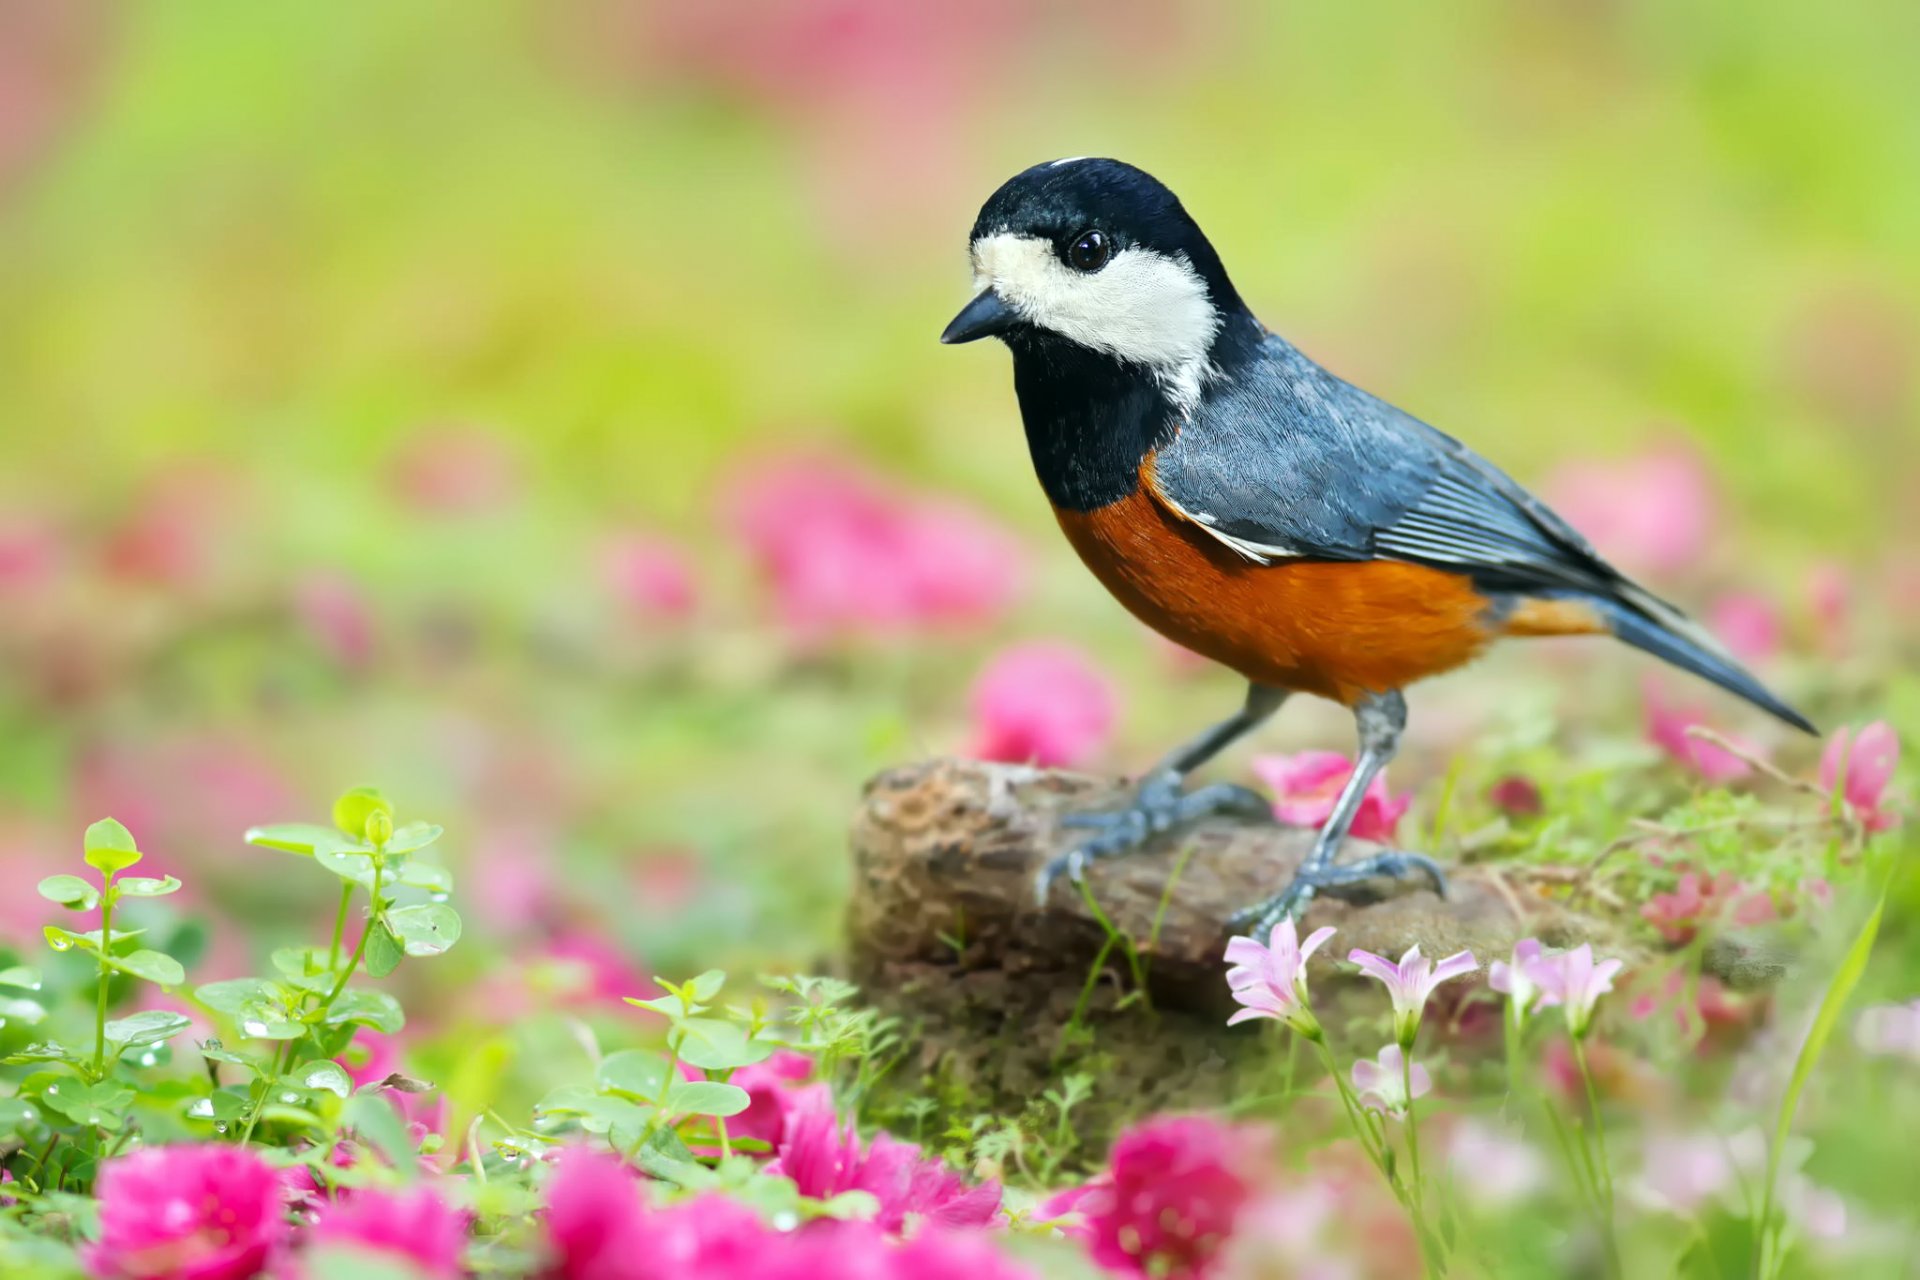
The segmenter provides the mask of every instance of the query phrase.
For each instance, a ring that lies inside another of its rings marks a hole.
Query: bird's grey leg
[[[1364,698],[1354,707],[1360,751],[1353,770],[1315,844],[1286,890],[1233,917],[1235,926],[1251,924],[1255,937],[1261,937],[1283,918],[1300,914],[1320,890],[1340,897],[1340,892],[1379,877],[1403,878],[1419,872],[1431,878],[1436,893],[1445,896],[1445,881],[1439,865],[1425,855],[1398,851],[1385,852],[1352,864],[1335,865],[1334,859],[1359,810],[1371,782],[1395,755],[1408,717],[1405,700],[1397,690]]]
[[[1120,811],[1065,815],[1061,825],[1093,830],[1098,833],[1063,856],[1050,860],[1035,877],[1036,900],[1044,906],[1054,882],[1063,875],[1078,884],[1091,862],[1131,852],[1170,829],[1212,814],[1233,813],[1264,817],[1272,811],[1269,802],[1252,789],[1232,784],[1214,784],[1188,793],[1182,790],[1186,776],[1269,719],[1286,699],[1286,690],[1251,683],[1245,702],[1236,714],[1214,725],[1172,751],[1141,779],[1132,804]]]

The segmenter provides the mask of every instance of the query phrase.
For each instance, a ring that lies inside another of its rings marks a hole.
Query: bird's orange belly
[[[1499,631],[1489,620],[1489,603],[1463,575],[1400,562],[1251,562],[1153,499],[1144,483],[1133,495],[1090,513],[1055,509],[1060,525],[1084,562],[1126,609],[1168,638],[1264,684],[1316,694],[1350,704],[1365,694],[1398,688],[1471,661]]]

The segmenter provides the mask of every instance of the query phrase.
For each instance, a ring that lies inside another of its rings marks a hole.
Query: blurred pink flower
[[[1021,549],[1010,535],[960,505],[896,492],[865,471],[831,460],[795,458],[754,467],[731,484],[726,504],[729,520],[772,589],[776,614],[796,643],[811,647],[851,635],[879,635],[983,624],[1005,611],[1023,580]]]
[[[1510,816],[1527,818],[1539,816],[1544,810],[1544,799],[1537,784],[1523,775],[1514,774],[1503,777],[1488,788],[1487,799],[1498,809]]]
[[[1842,656],[1850,645],[1850,624],[1854,591],[1850,573],[1844,565],[1833,561],[1821,561],[1808,572],[1805,589],[1807,604],[1813,620],[1816,642],[1821,652],[1830,657]]]
[[[29,592],[40,588],[53,578],[59,567],[60,545],[52,530],[24,519],[0,515],[0,600],[15,602]]]
[[[1654,1136],[1645,1145],[1640,1176],[1629,1184],[1629,1195],[1647,1207],[1685,1217],[1694,1217],[1713,1204],[1721,1204],[1737,1213],[1752,1214],[1751,1191],[1754,1184],[1768,1173],[1767,1141],[1758,1130],[1750,1129],[1728,1135]],[[1779,1172],[1780,1203],[1791,1223],[1811,1238],[1830,1240],[1843,1236],[1846,1228],[1846,1204],[1836,1193],[1816,1185],[1797,1170],[1812,1150],[1811,1144],[1794,1138],[1781,1156]]]
[[[1613,462],[1580,459],[1563,465],[1544,482],[1543,491],[1555,507],[1612,561],[1633,573],[1665,575],[1696,566],[1708,550],[1718,519],[1718,497],[1711,473],[1700,455],[1688,447],[1677,445],[1649,450],[1636,457]]]
[[[1717,1048],[1713,1036],[1718,1032],[1733,1032],[1750,1026],[1764,1011],[1764,999],[1735,996],[1716,978],[1704,974],[1692,979],[1686,972],[1669,972],[1655,987],[1637,994],[1629,1007],[1630,1016],[1643,1021],[1665,1010],[1670,1010],[1679,1032],[1684,1036],[1700,1034],[1699,1050],[1704,1055]]]
[[[1001,1199],[1000,1183],[990,1180],[969,1189],[964,1179],[936,1159],[923,1158],[919,1147],[879,1132],[864,1153],[851,1118],[843,1124],[835,1110],[830,1089],[823,1084],[806,1087],[790,1098],[777,1159],[767,1171],[792,1179],[804,1196],[824,1200],[853,1189],[871,1193],[880,1205],[874,1221],[890,1233],[904,1233],[917,1224],[945,1227],[985,1226],[998,1215]]]
[[[1474,1201],[1485,1207],[1507,1207],[1546,1187],[1548,1166],[1537,1148],[1510,1129],[1471,1117],[1462,1117],[1453,1127],[1446,1146],[1448,1164],[1459,1187]]]
[[[238,736],[190,734],[119,740],[82,746],[77,756],[70,785],[72,820],[80,826],[110,812],[141,836],[142,848],[159,858],[144,865],[178,873],[185,866],[216,874],[260,866],[258,853],[245,860],[237,856],[241,833],[266,816],[301,812],[303,798],[257,746]]]
[[[1111,683],[1082,651],[1065,643],[1033,642],[1002,650],[976,678],[971,693],[975,737],[968,753],[976,758],[1051,767],[1071,767],[1086,764],[1109,740],[1117,715],[1117,696]]]
[[[694,612],[698,596],[692,564],[682,548],[667,540],[647,534],[631,533],[611,539],[601,551],[602,579],[614,595],[634,616],[648,620],[682,620]]]
[[[1265,947],[1251,937],[1236,936],[1229,939],[1225,954],[1228,985],[1234,1000],[1243,1007],[1228,1018],[1227,1026],[1256,1018],[1273,1018],[1312,1038],[1321,1031],[1310,1009],[1305,962],[1336,933],[1332,927],[1321,927],[1301,943],[1294,922],[1289,916],[1273,927]]]
[[[1750,665],[1765,664],[1777,656],[1782,647],[1783,625],[1779,609],[1769,598],[1757,592],[1745,591],[1725,594],[1714,602],[1707,615],[1708,628],[1734,655]]]
[[[1547,1002],[1563,1008],[1570,1032],[1577,1039],[1584,1038],[1590,1026],[1598,998],[1612,989],[1612,979],[1623,969],[1623,960],[1611,959],[1595,962],[1591,945],[1584,944],[1572,950],[1544,957],[1530,969]]]
[[[100,1218],[98,1241],[83,1251],[88,1271],[100,1280],[250,1280],[266,1269],[287,1237],[281,1185],[273,1169],[251,1149],[224,1144],[154,1146],[115,1158],[103,1165],[95,1188]]]
[[[1862,1011],[1855,1023],[1855,1038],[1860,1047],[1870,1053],[1904,1057],[1920,1065],[1920,997],[1902,1004],[1890,1004],[1870,1007]]]
[[[605,936],[577,927],[555,935],[542,947],[543,958],[572,969],[578,977],[566,991],[567,998],[577,1002],[622,1006],[626,997],[651,998],[658,994],[658,990],[642,966],[621,947]]]
[[[480,428],[458,425],[427,428],[404,443],[393,458],[392,480],[398,495],[416,510],[429,515],[464,516],[496,511],[514,501],[520,485],[515,460],[500,438]]]
[[[362,1026],[355,1034],[347,1050],[334,1059],[345,1069],[356,1089],[378,1084],[397,1074],[404,1075],[400,1044],[396,1037]],[[432,1134],[444,1134],[448,1115],[448,1100],[440,1092],[418,1093],[394,1088],[386,1093],[416,1139]]]
[[[126,504],[116,525],[108,531],[101,547],[102,565],[110,577],[176,590],[198,585],[211,569],[217,507],[210,499],[221,480],[218,476],[192,475],[184,471],[156,477]]]
[[[1314,750],[1287,756],[1258,756],[1250,762],[1253,773],[1276,793],[1274,816],[1284,824],[1319,829],[1331,818],[1339,792],[1352,774],[1353,762],[1339,753]],[[1393,797],[1389,792],[1384,770],[1368,785],[1350,831],[1352,837],[1377,841],[1390,841],[1400,819],[1411,805],[1411,796]]]
[[[550,1280],[635,1280],[639,1260],[646,1257],[651,1245],[645,1223],[646,1212],[636,1176],[617,1156],[580,1146],[561,1153],[544,1189],[549,1266],[542,1274]]]
[[[1425,1006],[1438,984],[1475,972],[1479,964],[1470,951],[1460,951],[1435,962],[1422,955],[1419,944],[1407,949],[1397,964],[1379,955],[1357,948],[1349,952],[1348,960],[1358,966],[1365,975],[1381,981],[1387,990],[1393,1005],[1396,1041],[1403,1047],[1410,1048],[1415,1040]]]
[[[1650,676],[1643,684],[1646,735],[1651,742],[1712,785],[1722,785],[1748,775],[1752,768],[1745,760],[1717,745],[1690,735],[1688,729],[1706,723],[1696,708],[1673,705],[1666,702],[1656,680]],[[1744,748],[1748,745],[1729,738]]]
[[[1714,924],[1745,926],[1768,922],[1778,917],[1772,897],[1763,890],[1746,888],[1730,871],[1709,877],[1693,870],[1681,874],[1674,891],[1654,894],[1641,907],[1641,916],[1654,926],[1670,944],[1678,946],[1691,942],[1703,925]]]
[[[1408,1063],[1401,1045],[1395,1042],[1382,1048],[1376,1059],[1358,1059],[1351,1065],[1352,1082],[1362,1105],[1381,1114],[1398,1117],[1406,1113],[1412,1102],[1432,1091],[1432,1081],[1429,1072],[1419,1063]]]
[[[1538,939],[1528,938],[1515,942],[1509,961],[1493,961],[1489,967],[1488,981],[1491,989],[1508,996],[1511,1015],[1516,1022],[1522,1023],[1536,1010],[1558,1002],[1558,998],[1542,981],[1542,966],[1551,963]]]
[[[1084,1240],[1094,1262],[1124,1276],[1206,1276],[1231,1238],[1243,1210],[1256,1193],[1265,1153],[1264,1135],[1202,1115],[1170,1115],[1151,1118],[1123,1132],[1113,1146],[1107,1169],[1087,1184],[1056,1195],[1037,1210],[1039,1220],[1078,1216],[1068,1233]]]
[[[1899,762],[1900,743],[1889,723],[1876,720],[1856,732],[1844,727],[1834,733],[1823,752],[1819,768],[1820,786],[1840,794],[1848,808],[1869,832],[1882,832],[1899,823],[1900,815],[1886,806],[1886,792]]]
[[[367,1187],[326,1207],[309,1236],[311,1248],[324,1251],[347,1250],[382,1264],[405,1262],[410,1274],[422,1280],[458,1280],[466,1274],[461,1261],[468,1233],[468,1215],[449,1206],[426,1184],[403,1193]]]
[[[746,1066],[734,1072],[729,1082],[746,1091],[750,1100],[746,1109],[728,1120],[729,1135],[765,1141],[772,1149],[777,1149],[785,1132],[788,1118],[802,1098],[804,1085],[813,1073],[813,1060],[802,1054],[781,1049],[765,1062]]]
[[[375,641],[373,614],[365,597],[354,582],[343,574],[316,571],[295,583],[293,599],[295,614],[305,632],[329,658],[342,667],[355,670],[364,668],[372,659]]]

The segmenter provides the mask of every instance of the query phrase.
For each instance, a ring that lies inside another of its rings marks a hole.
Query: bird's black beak
[[[939,337],[943,344],[961,344],[1004,333],[1016,323],[1019,316],[989,287],[975,297],[950,323]]]

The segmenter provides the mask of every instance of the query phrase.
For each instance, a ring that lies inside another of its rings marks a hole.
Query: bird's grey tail
[[[1803,732],[1817,735],[1818,729],[1802,714],[1770,691],[1702,628],[1672,606],[1629,583],[1622,583],[1619,598],[1586,596],[1586,601],[1599,607],[1613,634],[1624,642],[1705,679],[1742,698]]]

